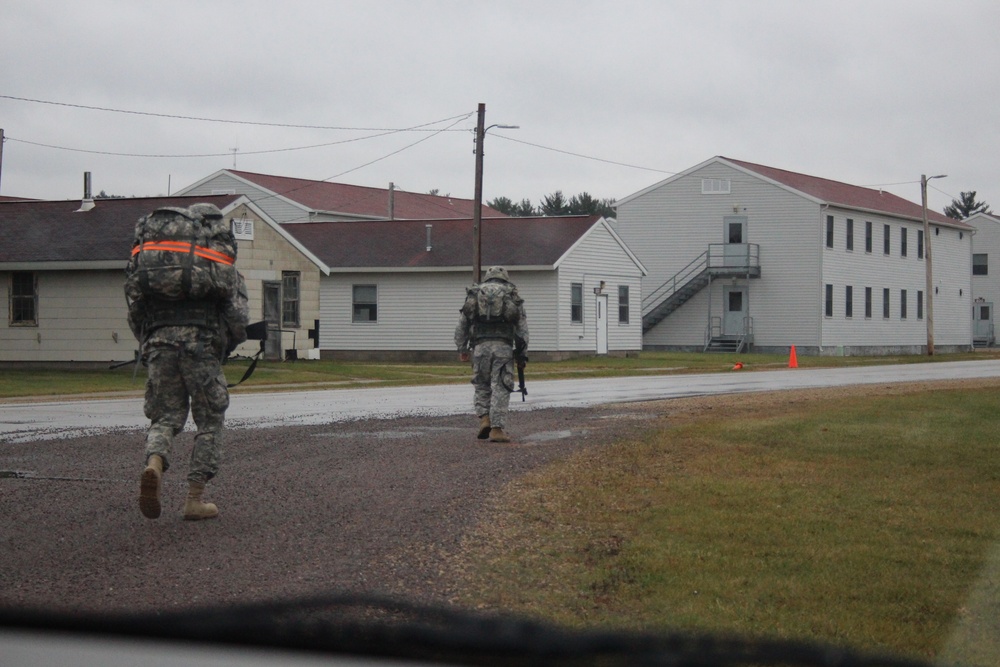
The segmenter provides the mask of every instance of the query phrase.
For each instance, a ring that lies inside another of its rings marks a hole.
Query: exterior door
[[[974,316],[974,324],[973,337],[977,340],[985,340],[993,343],[993,330],[992,303],[985,302],[979,302],[974,304],[973,310]]]
[[[744,334],[744,323],[747,312],[747,306],[748,292],[745,286],[725,286],[724,293],[723,335],[732,336]]]
[[[746,241],[747,216],[724,216],[724,266],[740,267],[747,265],[747,255],[748,247]]]
[[[596,296],[595,312],[596,314],[596,350],[597,354],[608,354],[608,317],[607,313],[608,299],[608,294],[600,294]]]
[[[281,360],[281,283],[277,281],[264,281],[262,285],[263,289],[263,318],[266,322],[267,332],[267,339],[265,345],[264,358],[268,360]]]

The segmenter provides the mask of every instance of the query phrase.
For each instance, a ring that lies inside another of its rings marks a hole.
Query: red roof
[[[724,160],[830,204],[922,220],[922,206],[882,190],[872,189],[752,163],[723,157]],[[929,221],[953,226],[971,228],[966,224],[929,209],[927,213]]]
[[[129,257],[137,220],[157,208],[165,206],[187,207],[196,202],[215,203],[221,210],[240,197],[239,195],[216,195],[218,196],[96,199],[94,209],[80,213],[81,200],[55,201],[20,201],[0,202],[0,262],[120,261],[123,269]]]
[[[432,220],[359,221],[302,223],[283,224],[283,228],[330,268],[432,268],[473,266],[473,223],[471,219],[438,219]],[[481,225],[482,266],[501,265],[506,267],[529,266],[552,266],[600,219],[600,215],[555,217],[483,219]],[[430,225],[430,251],[427,250],[427,225]]]
[[[262,174],[227,169],[232,174],[251,182],[264,189],[298,203],[311,210],[381,218],[388,218],[389,189],[377,188]],[[394,190],[394,218],[399,219],[420,219],[471,218],[474,213],[474,201],[447,196],[413,193],[400,190]],[[481,211],[482,217],[506,217],[499,212],[483,204]]]

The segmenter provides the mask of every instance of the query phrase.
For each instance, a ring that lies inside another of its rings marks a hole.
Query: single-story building
[[[233,226],[239,248],[237,267],[247,280],[252,321],[267,319],[270,325],[269,356],[276,359],[293,347],[307,355],[316,345],[307,335],[319,314],[318,294],[320,270],[315,257],[243,195],[209,196],[49,201],[28,200],[0,202],[0,281],[8,307],[8,316],[0,331],[0,362],[51,362],[104,363],[132,359],[138,346],[127,324],[127,306],[123,290],[124,270],[131,252],[135,224],[140,217],[160,207],[186,207],[201,201],[216,204]],[[236,352],[250,354],[260,345],[249,341]]]
[[[467,286],[472,284],[473,229],[471,219],[438,219],[355,222],[326,222],[287,224],[282,227],[325,265],[320,282],[319,346],[322,357],[374,359],[443,357],[454,355],[453,335]],[[626,354],[641,349],[641,321],[636,310],[645,269],[601,216],[552,217],[483,219],[481,228],[482,266],[504,265],[525,301],[530,335],[530,352],[537,358],[558,358],[579,354]]]
[[[724,157],[715,157],[618,201],[616,231],[648,270],[642,298],[643,349],[691,350],[748,349],[786,353],[794,345],[801,354],[847,355],[926,352],[929,339],[925,310],[933,307],[933,340],[936,351],[969,350],[972,345],[972,225],[928,210],[930,238],[924,239],[922,206],[887,192]],[[925,241],[933,264],[933,292],[926,295]]]

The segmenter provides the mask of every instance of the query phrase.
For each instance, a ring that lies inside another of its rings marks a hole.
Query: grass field
[[[235,392],[256,391],[297,390],[305,388],[347,388],[369,386],[425,385],[468,382],[470,377],[469,365],[459,363],[457,359],[450,363],[399,363],[323,361],[261,362],[248,381],[236,388]],[[787,368],[789,359],[786,355],[674,353],[645,352],[638,356],[629,358],[594,356],[558,362],[529,362],[527,369],[528,380],[668,374],[730,372],[737,361],[744,363],[743,372]],[[142,392],[145,380],[145,370],[130,365],[113,370],[71,370],[5,367],[0,369],[0,399],[114,392]],[[973,353],[938,355],[931,357],[912,355],[889,357],[833,357],[797,356],[798,366],[805,368],[916,363],[997,358],[1000,352],[981,351]],[[241,378],[250,363],[246,360],[232,360],[224,367],[228,379],[234,383]]]
[[[464,546],[462,562],[471,564],[462,585],[464,603],[539,617],[573,626],[710,631],[744,635],[815,640],[983,666],[1000,664],[1000,433],[996,419],[1000,381],[986,381],[979,387],[877,396],[867,389],[847,398],[817,390],[790,404],[785,393],[735,401],[693,417],[662,416],[642,439],[584,453],[524,478],[504,491],[494,511]],[[662,408],[681,416],[683,401],[669,401]]]

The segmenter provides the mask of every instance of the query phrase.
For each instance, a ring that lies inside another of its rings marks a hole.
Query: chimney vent
[[[431,235],[432,229],[432,224],[425,224],[426,232],[426,251],[431,251],[432,249]]]
[[[92,210],[95,206],[92,196],[91,183],[91,172],[84,172],[84,193],[80,208],[74,212],[86,212]]]

